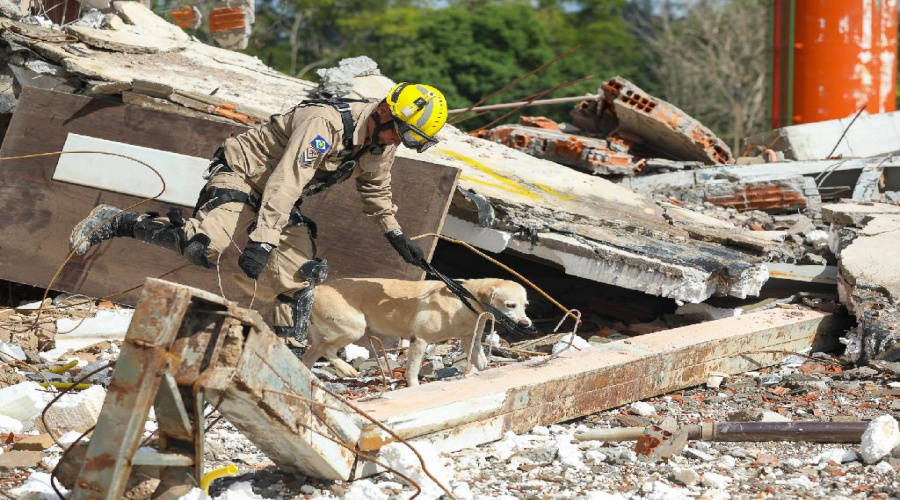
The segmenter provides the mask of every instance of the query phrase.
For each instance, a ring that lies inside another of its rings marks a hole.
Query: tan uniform
[[[206,255],[210,262],[216,263],[220,254],[228,248],[239,231],[247,231],[255,221],[256,226],[249,235],[251,240],[276,246],[261,277],[257,294],[261,299],[271,300],[278,294],[290,296],[308,285],[298,274],[299,267],[313,257],[313,245],[305,225],[288,225],[291,210],[307,189],[315,186],[341,165],[343,124],[340,113],[329,104],[298,107],[284,114],[273,116],[269,122],[225,141],[225,157],[232,172],[220,172],[211,177],[206,186],[238,190],[262,199],[258,215],[249,205],[239,202],[227,202],[207,212],[201,209],[194,218],[187,220],[184,229],[188,240],[201,233],[211,239]],[[352,171],[338,182],[354,179],[362,200],[364,214],[372,218],[382,232],[398,229],[391,193],[391,168],[397,146],[386,146],[382,154],[363,153]],[[353,154],[363,149],[368,131],[368,118],[379,103],[351,103],[351,112],[354,119]],[[276,302],[275,326],[292,326],[291,304]],[[254,290],[252,281],[242,274],[234,277],[244,289]]]

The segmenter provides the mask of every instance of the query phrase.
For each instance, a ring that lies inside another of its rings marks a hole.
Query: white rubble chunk
[[[585,468],[585,465],[582,459],[582,454],[578,446],[571,442],[571,437],[567,436],[561,436],[556,438],[555,443],[557,447],[557,458],[562,465],[577,469]]]
[[[540,436],[548,436],[550,435],[550,431],[548,427],[544,426],[537,426],[532,429],[532,434]]]
[[[792,420],[776,412],[765,410],[762,414],[760,422],[791,422]]]
[[[186,494],[178,498],[178,500],[205,500],[207,497],[206,493],[200,488],[194,487]]]
[[[468,483],[464,481],[459,481],[454,483],[452,490],[453,494],[460,500],[474,500],[475,497]]]
[[[369,350],[364,347],[358,346],[354,344],[350,344],[344,347],[344,359],[349,362],[351,362],[356,359],[359,358],[369,359],[370,355]]]
[[[524,440],[511,431],[507,431],[502,439],[492,444],[494,455],[500,460],[508,460],[511,456],[517,452],[524,443]]]
[[[97,423],[106,394],[106,389],[100,386],[93,386],[77,394],[66,394],[46,411],[46,422],[50,430],[57,432],[78,431],[83,432]]]
[[[881,461],[872,468],[877,472],[883,474],[889,474],[895,472],[894,467],[889,463],[885,461]]]
[[[343,496],[343,500],[388,500],[389,497],[374,483],[370,480],[366,479],[361,479],[351,483],[350,487]]]
[[[629,407],[630,410],[633,414],[644,417],[648,417],[656,414],[656,410],[653,406],[648,403],[641,401],[632,403]]]
[[[10,363],[12,360],[25,361],[26,357],[23,349],[17,345],[8,344],[4,342],[0,342],[0,362]]]
[[[847,449],[831,449],[819,454],[816,460],[819,464],[831,461],[839,464],[856,461],[859,457],[855,451]]]
[[[252,491],[251,483],[245,481],[232,484],[225,492],[218,496],[215,500],[266,500],[265,497],[258,495]]]
[[[38,415],[39,415],[50,399],[50,395],[44,392],[43,388],[39,384],[35,382],[28,381],[4,388],[0,390],[0,414],[17,420],[27,425]]]
[[[692,469],[685,467],[683,468],[673,464],[671,466],[672,478],[679,483],[689,487],[699,482],[701,478],[699,474]]]
[[[57,499],[58,497],[50,483],[51,479],[51,475],[47,473],[34,471],[22,485],[9,491],[10,496],[19,500],[46,500]],[[61,485],[57,485],[61,493],[65,495],[69,492]]]
[[[703,474],[701,479],[701,483],[705,486],[709,488],[718,489],[722,489],[727,488],[730,483],[731,483],[732,479],[723,475],[718,474],[711,472],[707,472]]]
[[[595,464],[599,464],[605,462],[607,458],[607,455],[599,451],[595,450],[590,450],[585,453],[586,458],[591,461]]]
[[[407,476],[420,485],[422,491],[418,498],[422,500],[435,500],[444,494],[443,489],[430,478],[422,469],[419,459],[407,445],[400,443],[392,443],[380,449],[379,458],[387,465]],[[444,464],[433,447],[426,443],[417,443],[413,445],[422,457],[429,472],[446,487],[450,487],[450,482],[454,475]]]
[[[23,430],[23,424],[18,420],[14,418],[3,415],[0,415],[0,434],[11,433],[21,433]]]
[[[573,333],[566,336],[561,340],[553,345],[551,353],[556,354],[563,351],[563,350],[570,349],[569,344],[571,341],[571,349],[575,350],[587,348],[589,344],[586,340]]]
[[[896,447],[900,444],[900,427],[892,415],[882,415],[871,422],[866,429],[861,439],[860,454],[866,464],[874,464],[890,453]]]
[[[661,481],[652,481],[654,482],[642,484],[641,490],[646,500],[690,500],[692,497],[686,489],[677,487],[672,487]]]
[[[59,443],[64,446],[68,446],[72,444],[81,436],[82,432],[74,431],[68,431],[57,439]],[[83,442],[87,442],[90,440],[90,436],[83,438]]]
[[[826,248],[828,244],[828,233],[822,230],[814,230],[806,233],[806,240],[808,244],[819,250]]]

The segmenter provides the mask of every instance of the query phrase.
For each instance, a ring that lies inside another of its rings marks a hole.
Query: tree
[[[735,154],[741,154],[740,142],[744,136],[764,129],[767,73],[767,8],[770,0],[670,0],[654,5],[644,5],[643,16],[636,16],[635,26],[647,49],[655,84],[651,86],[660,97],[677,105],[722,136],[729,139]]]

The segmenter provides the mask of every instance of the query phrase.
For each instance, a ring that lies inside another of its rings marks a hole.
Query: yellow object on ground
[[[211,471],[203,475],[200,482],[200,487],[208,496],[208,490],[211,482],[222,477],[232,476],[238,474],[238,468],[233,465],[228,465]]]

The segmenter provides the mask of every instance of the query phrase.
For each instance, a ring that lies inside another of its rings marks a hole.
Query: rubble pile
[[[664,461],[652,461],[636,452],[636,442],[583,440],[596,430],[642,429],[652,425],[673,429],[703,422],[873,421],[868,435],[893,438],[892,415],[899,411],[897,372],[849,367],[830,355],[816,353],[811,356],[789,356],[778,366],[727,378],[717,387],[699,387],[650,399],[558,425],[540,426],[521,434],[507,433],[501,441],[426,459],[432,470],[460,499],[545,497],[550,496],[605,499],[740,498],[773,495],[784,498],[890,498],[900,493],[900,450],[883,452],[870,437],[859,443],[713,442],[690,440],[681,452]],[[220,480],[211,489],[212,498],[221,498],[230,489],[243,489],[263,498],[284,499],[297,498],[404,498],[415,491],[392,472],[351,482],[324,481],[281,473],[263,454],[225,422],[219,422],[208,436],[206,456],[211,469],[228,464],[238,464],[241,475]],[[402,472],[409,472],[410,462],[391,461]],[[868,449],[882,456],[867,462]],[[428,456],[428,446],[420,445],[420,451]]]
[[[652,96],[622,77],[615,77],[604,83],[598,91],[599,98],[582,101],[571,112],[573,124],[560,125],[544,117],[522,117],[520,125],[503,125],[490,129],[477,130],[473,135],[506,145],[534,156],[577,168],[593,174],[608,176],[630,176],[700,168],[709,165],[734,163],[734,159],[728,146],[707,128],[672,104]]]

